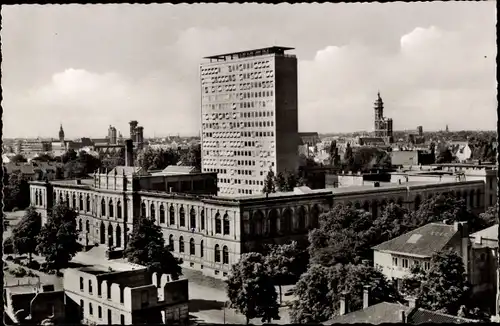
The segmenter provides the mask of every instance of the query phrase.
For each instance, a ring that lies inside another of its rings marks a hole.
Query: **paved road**
[[[244,316],[229,308],[223,309],[224,302],[227,301],[227,297],[223,289],[216,289],[191,282],[189,284],[190,314],[196,322],[203,323],[222,323],[239,324],[245,324],[246,320]],[[280,308],[280,314],[281,320],[272,322],[278,324],[289,324],[290,322],[287,308]],[[259,318],[250,320],[252,324],[263,324]]]

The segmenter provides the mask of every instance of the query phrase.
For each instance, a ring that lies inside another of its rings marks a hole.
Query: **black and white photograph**
[[[427,2],[291,3],[14,4],[1,6],[2,169],[3,205],[3,320],[5,325],[117,325],[158,324],[188,326],[217,324],[258,325],[271,324],[500,323],[498,187],[497,1],[431,1]]]

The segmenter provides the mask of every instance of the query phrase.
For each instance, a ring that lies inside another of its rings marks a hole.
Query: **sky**
[[[494,2],[446,2],[367,4],[264,4],[130,5],[32,5],[2,6],[2,38],[3,137],[56,137],[62,122],[67,137],[104,137],[112,124],[127,138],[129,120],[138,120],[143,127],[145,137],[172,135],[198,135],[201,121],[199,67],[205,56],[278,45],[293,47],[298,59],[299,131],[338,132],[373,130],[374,104],[379,90],[385,104],[385,116],[393,118],[395,130],[413,130],[420,124],[427,130],[444,130],[448,123],[450,130],[495,130],[497,121],[496,42],[496,7]]]

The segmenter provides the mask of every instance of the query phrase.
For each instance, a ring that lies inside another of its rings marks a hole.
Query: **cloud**
[[[373,103],[379,89],[385,102],[385,114],[394,119],[395,130],[412,129],[419,125],[424,125],[424,129],[441,129],[446,124],[455,129],[494,128],[496,109],[496,87],[495,64],[496,48],[493,42],[489,43],[487,38],[479,36],[471,30],[466,30],[460,33],[446,31],[434,26],[428,27],[418,27],[406,34],[401,36],[399,50],[390,53],[367,47],[362,44],[350,44],[343,46],[329,46],[317,52],[313,60],[301,62],[299,77],[299,114],[300,128],[306,130],[330,131],[371,130],[373,122]]]

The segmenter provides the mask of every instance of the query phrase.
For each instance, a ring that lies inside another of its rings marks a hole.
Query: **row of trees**
[[[274,172],[270,169],[268,173],[264,182],[263,193],[269,194],[270,193],[292,191],[296,187],[302,186],[305,184],[305,180],[297,174],[292,172],[287,171],[284,173],[280,172],[275,176]]]

